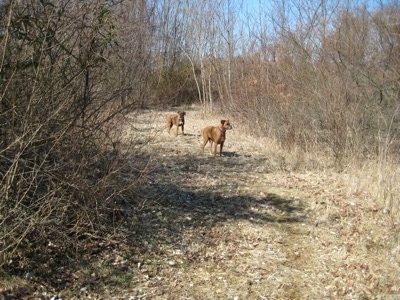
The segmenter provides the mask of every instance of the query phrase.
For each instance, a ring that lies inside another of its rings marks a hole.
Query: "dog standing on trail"
[[[202,150],[203,156],[204,154],[204,149],[207,143],[210,142],[210,153],[214,155],[214,157],[216,156],[217,148],[218,143],[220,146],[220,151],[219,155],[221,156],[223,147],[226,137],[226,131],[232,129],[232,127],[229,121],[230,120],[221,120],[221,124],[218,126],[208,126],[203,129],[202,132],[203,139]],[[214,154],[213,151],[213,142],[214,144]]]
[[[186,112],[184,111],[178,111],[178,115],[169,115],[166,117],[167,129],[169,135],[170,133],[170,131],[174,124],[176,127],[176,136],[178,135],[178,131],[179,127],[181,127],[182,133],[182,135],[186,135],[184,133],[184,127],[185,121],[184,117],[186,114]]]

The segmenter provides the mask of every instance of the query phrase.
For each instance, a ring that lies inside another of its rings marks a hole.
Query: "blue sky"
[[[342,9],[361,7],[365,6],[370,11],[378,9],[383,5],[387,5],[390,4],[400,6],[400,0],[231,0],[234,5],[239,9],[241,21],[247,23],[251,22],[260,23],[260,21],[267,24],[270,21],[271,17],[278,17],[278,12],[272,10],[277,7],[285,8],[286,17],[298,15],[302,9],[303,17],[307,15],[312,16],[316,9],[321,9],[321,4],[325,5],[325,13],[329,16],[333,10],[338,11]]]

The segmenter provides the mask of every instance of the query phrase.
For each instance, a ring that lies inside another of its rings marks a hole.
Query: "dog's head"
[[[186,115],[185,111],[178,111],[178,113],[179,125],[185,124],[184,123],[184,116]]]
[[[222,128],[223,128],[227,130],[228,130],[232,129],[232,125],[230,124],[229,120],[221,120],[221,124]]]

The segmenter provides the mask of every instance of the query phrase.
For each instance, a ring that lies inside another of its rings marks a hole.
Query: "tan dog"
[[[217,148],[218,143],[220,146],[220,156],[222,155],[222,151],[224,142],[226,137],[226,130],[232,129],[232,125],[231,127],[229,120],[221,120],[221,124],[217,127],[213,126],[208,126],[203,129],[202,134],[203,137],[202,152],[204,156],[204,149],[207,143],[210,142],[210,153],[214,155],[214,157],[216,156]],[[214,144],[214,153],[212,152],[213,148],[213,142]]]
[[[184,122],[185,124],[184,116],[186,115],[185,111],[178,111],[178,115],[170,115],[166,117],[166,119],[168,134],[170,134],[170,131],[174,124],[176,127],[176,137],[178,134],[178,130],[180,126],[182,130],[182,135],[186,135],[184,133]]]

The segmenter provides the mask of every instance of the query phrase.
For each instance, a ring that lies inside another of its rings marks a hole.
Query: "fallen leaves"
[[[252,153],[239,153],[215,159],[201,155],[197,135],[189,132],[203,126],[204,121],[193,111],[187,119],[187,136],[177,138],[165,135],[160,131],[146,148],[152,156],[153,169],[148,175],[148,180],[140,195],[143,205],[128,215],[126,221],[115,227],[115,236],[95,238],[86,244],[81,265],[55,267],[45,300],[63,291],[64,298],[119,299],[268,299],[370,299],[400,294],[400,268],[398,238],[399,225],[382,217],[382,210],[367,193],[355,190],[350,193],[338,174],[319,172],[286,172],[276,168],[261,145],[248,147],[232,132],[228,137],[226,151],[237,151],[240,147],[248,149]]]

